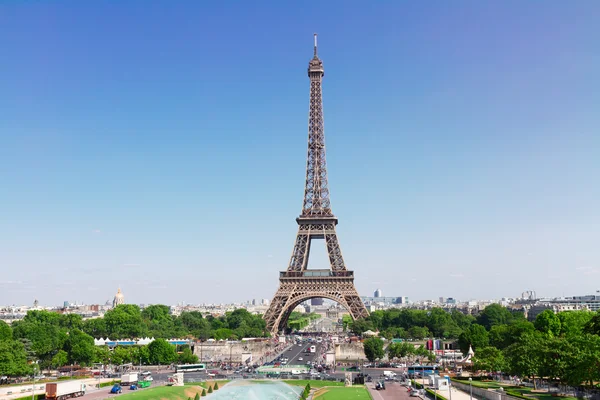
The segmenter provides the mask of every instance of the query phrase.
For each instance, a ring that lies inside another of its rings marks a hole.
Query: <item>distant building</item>
[[[113,304],[112,302],[113,308],[114,308],[119,305],[124,304],[124,296],[119,287],[118,290],[118,291],[113,300]]]
[[[381,289],[376,289],[375,293],[374,291],[374,296],[372,297],[377,298],[383,297],[383,295]]]
[[[313,306],[322,306],[324,303],[324,299],[322,298],[313,298],[310,303],[312,307]]]
[[[521,299],[526,300],[536,300],[536,295],[535,291],[526,291],[522,293],[521,298]]]

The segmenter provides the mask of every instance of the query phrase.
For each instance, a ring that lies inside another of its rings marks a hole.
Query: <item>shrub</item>
[[[218,382],[216,382],[215,381],[214,390],[218,390],[219,389]]]
[[[199,400],[200,398],[200,394],[198,393],[197,392],[194,398],[194,400]]]
[[[208,391],[209,395],[211,393],[213,393],[213,391],[212,386],[209,386]]]
[[[207,395],[206,392],[206,391],[207,390],[203,389],[201,396],[203,396],[203,397]]]

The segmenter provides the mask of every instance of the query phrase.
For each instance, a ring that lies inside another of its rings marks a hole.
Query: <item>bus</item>
[[[410,378],[421,377],[425,377],[433,374],[434,375],[438,373],[438,365],[412,365],[408,367],[407,372]]]
[[[189,372],[206,371],[206,365],[204,364],[187,364],[185,365],[178,365],[175,367],[175,371],[178,372]]]

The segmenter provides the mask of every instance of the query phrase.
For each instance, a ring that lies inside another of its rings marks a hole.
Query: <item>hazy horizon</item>
[[[528,3],[518,2],[392,3],[366,6],[357,2],[329,2],[313,7],[272,2],[231,6],[192,2],[69,2],[6,2],[0,5],[0,94],[0,207],[0,304],[61,304],[64,300],[104,304],[121,286],[127,302],[163,304],[239,302],[272,297],[291,256],[304,189],[309,85],[306,69],[312,54],[312,32],[319,33],[319,54],[324,63],[323,95],[329,178],[333,211],[340,220],[337,231],[347,267],[354,272],[357,291],[367,297],[380,287],[386,296],[407,296],[412,300],[452,297],[463,300],[514,297],[529,289],[544,297],[594,294],[600,287],[600,218],[597,210],[600,193],[600,79],[599,23],[600,3],[589,1]],[[323,242],[313,244],[309,267],[329,267]]]

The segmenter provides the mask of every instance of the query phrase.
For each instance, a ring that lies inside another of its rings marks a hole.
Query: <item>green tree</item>
[[[560,320],[561,324],[561,330],[560,335],[570,337],[573,336],[580,336],[583,334],[585,327],[589,322],[594,315],[594,313],[586,310],[580,311],[564,311],[557,314]]]
[[[575,347],[565,337],[555,337],[547,336],[541,344],[540,365],[540,375],[549,377],[564,384],[569,380],[573,366],[577,364],[577,354]]]
[[[214,390],[218,390],[219,389],[218,382],[216,382],[215,381]]]
[[[147,326],[143,321],[139,307],[136,305],[126,304],[122,304],[106,312],[104,319],[106,326],[106,330],[109,338],[115,340],[127,338],[139,338],[147,335]]]
[[[568,362],[569,367],[567,370],[566,383],[571,386],[578,386],[587,383],[590,387],[595,382],[600,381],[600,336],[589,334],[583,334],[580,336],[573,336],[566,338],[573,347],[574,351],[571,352]]]
[[[404,358],[415,353],[415,349],[413,345],[406,342],[401,342],[399,343],[391,343],[387,348],[388,356],[390,359],[397,358]]]
[[[531,334],[525,334],[515,343],[509,346],[505,350],[505,356],[508,362],[508,368],[510,373],[520,376],[527,377],[533,379],[534,387],[537,389],[535,377],[540,376],[541,367],[542,351],[544,339],[538,331]]]
[[[492,326],[506,324],[510,323],[514,319],[513,315],[507,308],[502,306],[498,304],[491,304],[484,309],[477,318],[477,324],[484,326],[486,330],[490,330]]]
[[[205,388],[204,390],[203,388],[201,396],[204,397],[207,395],[206,392]]]
[[[31,373],[31,368],[28,364],[27,357],[23,344],[21,342],[13,340],[4,340],[0,342],[0,375],[13,376],[22,376]]]
[[[537,315],[534,324],[535,328],[539,331],[550,337],[554,337],[559,335],[561,331],[561,322],[558,316],[550,309],[547,309]]]
[[[158,338],[151,342],[148,346],[150,363],[154,365],[159,364],[165,365],[174,362],[177,358],[175,347],[162,338]]]
[[[108,364],[111,357],[111,353],[108,347],[106,346],[95,346],[94,351],[94,362],[99,363],[101,363],[105,365]]]
[[[463,313],[456,309],[453,309],[450,313],[450,315],[452,319],[461,330],[462,331],[466,330],[471,324],[475,322],[475,318],[471,315],[467,315]]]
[[[469,328],[464,331],[459,337],[458,343],[460,348],[463,353],[467,353],[470,345],[475,350],[483,348],[489,346],[489,335],[485,328],[481,325],[477,324],[472,324]]]
[[[488,346],[478,350],[473,357],[474,366],[476,370],[480,370],[487,371],[493,373],[505,370],[507,366],[506,361],[502,352],[498,349],[492,346]]]
[[[236,335],[235,334],[231,329],[225,328],[219,328],[214,331],[212,335],[215,340],[220,340],[237,339]]]
[[[211,327],[209,322],[205,319],[203,317],[201,313],[196,311],[190,312],[182,312],[179,319],[184,327],[189,332],[195,337],[201,340],[205,340],[211,337]]]
[[[431,336],[431,333],[430,333],[428,328],[423,326],[413,326],[409,328],[408,333],[409,337],[420,340]]]
[[[58,327],[59,313],[56,319],[46,318],[48,313],[43,313],[35,311],[35,317],[28,318],[29,312],[22,321],[16,321],[13,325],[13,337],[16,339],[28,339],[31,343],[31,349],[39,360],[50,360],[52,356],[57,350],[62,348],[67,339],[66,329]]]
[[[362,335],[365,332],[369,330],[374,330],[375,328],[372,322],[366,319],[359,318],[351,323],[349,328],[353,332],[358,335]]]
[[[67,352],[63,350],[59,350],[52,358],[51,362],[51,366],[54,368],[59,368],[68,364],[69,360],[69,356]]]
[[[194,398],[194,400],[199,400],[200,396],[199,392],[198,394],[197,392]]]
[[[385,353],[383,347],[383,342],[381,339],[374,337],[366,339],[363,343],[365,355],[370,362],[374,362],[376,359],[380,359],[384,357]]]
[[[94,359],[95,347],[93,338],[77,328],[68,333],[70,334],[65,344],[65,349],[69,355],[70,362],[82,365],[90,365]]]
[[[427,327],[430,330],[434,337],[439,337],[443,338],[452,337],[457,337],[462,331],[449,313],[442,309],[437,307],[431,309],[428,315]]]
[[[94,319],[89,319],[83,322],[82,330],[89,335],[97,339],[109,337],[108,333],[105,320],[104,318],[92,318]]]
[[[186,348],[178,355],[179,363],[182,364],[190,364],[197,363],[198,361],[198,356],[194,355],[191,350],[190,348]]]
[[[489,332],[489,344],[499,349],[504,349],[516,341],[525,334],[529,334],[535,332],[535,327],[530,321],[516,319],[508,325],[493,325]]]
[[[81,330],[83,327],[83,319],[81,315],[75,314],[62,314],[58,322],[60,327],[64,328],[69,331],[70,330],[77,329]]]
[[[209,386],[208,391],[209,394],[213,393],[213,391],[212,386]]]
[[[129,346],[116,346],[112,351],[109,356],[109,360],[111,364],[119,365],[129,363],[133,363],[131,352]]]
[[[12,340],[12,330],[10,326],[5,322],[1,320],[0,321],[0,341],[11,340]]]

